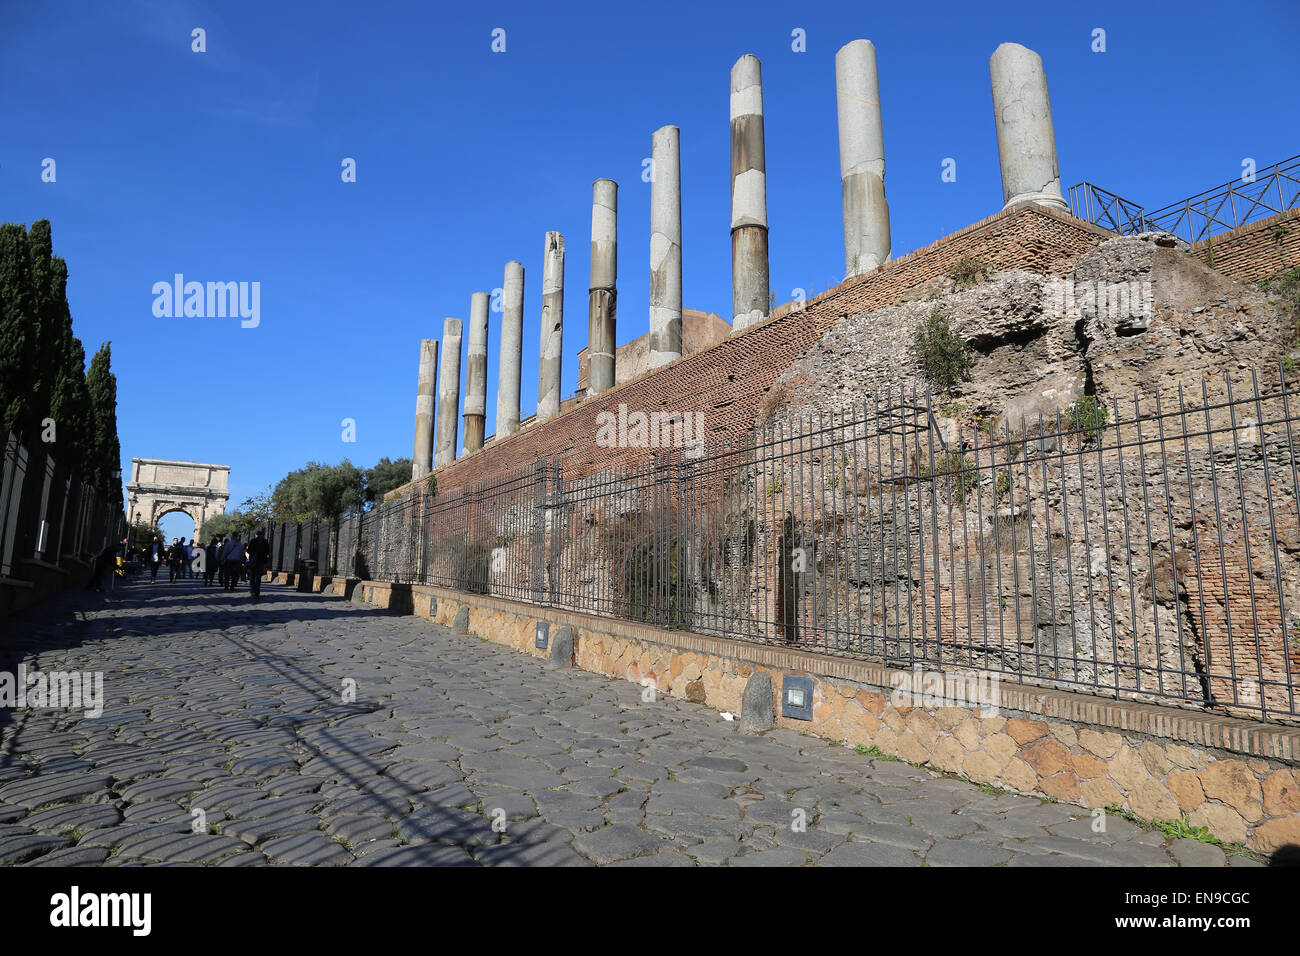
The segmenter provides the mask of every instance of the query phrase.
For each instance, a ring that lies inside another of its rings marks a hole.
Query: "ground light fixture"
[[[813,681],[811,677],[790,675],[784,675],[782,691],[782,715],[789,718],[801,720],[812,720]]]

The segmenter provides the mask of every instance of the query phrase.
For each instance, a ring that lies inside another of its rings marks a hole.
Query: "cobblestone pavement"
[[[509,865],[941,866],[1240,865],[1252,862],[1193,840],[1171,840],[1113,816],[1094,834],[1087,811],[978,787],[785,730],[748,738],[709,708],[662,696],[645,703],[639,685],[564,669],[429,623],[279,587],[265,587],[263,602],[182,582],[129,585],[111,598],[75,594],[62,606],[3,623],[6,671],[103,671],[104,714],[30,709],[0,712],[0,864],[20,865]],[[342,702],[347,679],[356,682],[355,703]]]

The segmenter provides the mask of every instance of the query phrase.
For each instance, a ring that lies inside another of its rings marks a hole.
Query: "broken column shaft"
[[[770,305],[768,230],[766,207],[764,128],[761,79],[761,64],[757,57],[746,54],[732,67],[730,90],[732,283],[733,287],[733,334],[767,318]]]
[[[617,197],[617,183],[607,179],[598,179],[593,185],[591,236],[587,378],[589,395],[597,395],[613,387],[616,373]]]
[[[835,56],[836,83],[846,269],[846,278],[871,272],[890,260],[891,243],[889,213],[884,187],[885,161],[875,45],[860,38],[842,47]]]
[[[1031,202],[1064,211],[1068,208],[1062,196],[1049,92],[1041,58],[1035,52],[1015,43],[1003,43],[994,51],[989,64],[1002,180],[1006,209]]]
[[[462,323],[460,319],[448,317],[445,321],[441,349],[441,363],[439,377],[437,427],[434,466],[436,468],[451,464],[456,458],[458,430],[460,371],[462,335]]]
[[[505,266],[503,293],[503,317],[499,357],[495,439],[499,440],[517,431],[519,427],[521,379],[524,270],[520,262],[512,261]]]
[[[466,390],[464,406],[464,454],[482,449],[485,431],[489,298],[486,292],[477,292],[472,295],[467,347]]]
[[[536,422],[545,421],[559,412],[561,396],[563,333],[564,240],[560,232],[548,231],[545,238],[542,295],[541,334],[539,360],[539,378]]]
[[[439,342],[435,339],[422,339],[420,349],[412,473],[412,480],[417,480],[429,474],[433,466],[435,395],[437,380],[438,350]]]
[[[682,284],[681,203],[679,127],[665,126],[654,132],[652,146],[651,223],[649,306],[650,319],[648,368],[653,369],[680,359],[682,354]]]

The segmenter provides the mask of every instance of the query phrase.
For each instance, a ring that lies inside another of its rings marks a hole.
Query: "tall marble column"
[[[435,339],[422,339],[420,349],[412,474],[413,481],[428,475],[433,466],[434,426],[439,342]]]
[[[597,179],[593,185],[589,297],[588,358],[588,394],[595,396],[613,387],[616,379],[617,218],[617,183],[607,179]]]
[[[544,255],[538,397],[536,421],[542,422],[557,414],[561,404],[563,335],[564,240],[560,232],[548,231],[545,240]]]
[[[498,389],[495,440],[501,440],[519,429],[520,415],[524,273],[523,265],[516,261],[510,261],[505,268],[503,295],[503,315],[498,372]]]
[[[1033,203],[1064,211],[1069,209],[1062,196],[1049,92],[1042,61],[1038,54],[1017,43],[1002,43],[990,58],[990,74],[1005,204],[1007,208]]]
[[[732,285],[733,289],[733,334],[766,319],[770,305],[768,230],[766,203],[764,123],[761,79],[761,63],[757,57],[749,54],[741,57],[732,68],[730,88]]]
[[[891,243],[889,213],[884,187],[885,167],[881,113],[875,47],[869,40],[860,39],[850,42],[837,52],[835,62],[846,269],[846,277],[862,275],[873,271],[890,260]]]
[[[489,303],[489,296],[485,291],[472,294],[467,347],[466,390],[464,406],[464,453],[468,454],[482,448],[485,432]]]
[[[651,231],[649,304],[650,319],[648,368],[653,369],[670,363],[682,357],[682,264],[681,231],[680,134],[677,126],[665,126],[654,132],[652,146]]]
[[[438,408],[434,468],[442,467],[456,461],[458,430],[460,373],[462,334],[462,323],[460,319],[448,317],[445,321],[441,350],[441,361],[438,394]]]

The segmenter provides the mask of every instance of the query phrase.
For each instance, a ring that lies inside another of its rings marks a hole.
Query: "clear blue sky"
[[[1249,3],[861,3],[635,4],[355,2],[0,0],[0,117],[0,219],[52,221],[56,252],[68,259],[74,327],[90,352],[112,339],[124,473],[134,455],[229,463],[233,506],[309,460],[372,462],[411,454],[418,339],[440,336],[444,316],[467,318],[471,293],[501,286],[504,263],[517,258],[526,267],[523,414],[535,408],[543,234],[553,228],[567,237],[564,394],[576,386],[576,352],[585,344],[591,181],[606,176],[620,183],[619,343],[647,331],[649,186],[639,178],[654,128],[671,123],[682,128],[685,305],[730,316],[728,73],[738,56],[753,52],[763,60],[772,284],[782,301],[797,287],[820,292],[843,277],[833,57],[843,43],[864,36],[877,46],[895,256],[994,212],[1002,205],[987,60],[1000,41],[1021,42],[1043,55],[1052,97],[1063,185],[1087,179],[1152,208],[1238,177],[1245,156],[1267,166],[1300,151],[1295,95],[1300,86],[1300,5],[1291,0]],[[261,282],[261,325],[242,329],[238,319],[155,318],[151,286],[180,272],[190,280]],[[500,314],[491,316],[488,429],[494,421]],[[943,158],[957,159],[957,183],[940,182]],[[340,181],[342,158],[356,158],[357,183]],[[191,52],[192,28],[205,28],[207,53]],[[56,159],[57,182],[41,182],[43,158]],[[356,419],[356,443],[342,442],[342,419]],[[1106,53],[1092,53],[1092,30],[1106,30]],[[506,53],[489,49],[496,27],[506,29]],[[807,52],[791,51],[793,29],[805,30]]]

